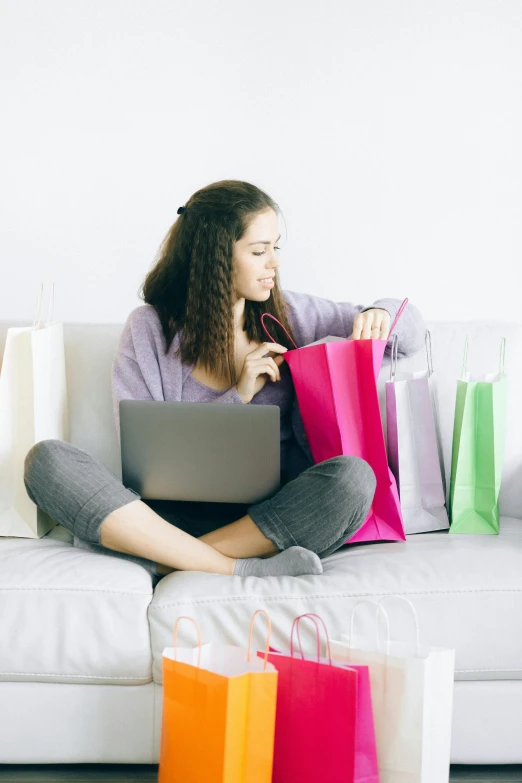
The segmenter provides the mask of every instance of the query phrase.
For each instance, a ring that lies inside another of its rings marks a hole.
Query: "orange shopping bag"
[[[271,627],[270,617],[262,609],[254,613],[250,626],[248,649],[227,645],[201,643],[201,634],[197,624],[191,617],[178,617],[174,627],[174,647],[163,649],[163,710],[158,783],[264,783],[270,783],[272,775],[278,673],[274,666],[267,662]],[[264,659],[251,654],[253,624],[259,611],[267,615],[268,629]],[[182,619],[191,620],[197,628],[198,646],[194,648],[181,648],[177,646],[178,623]]]

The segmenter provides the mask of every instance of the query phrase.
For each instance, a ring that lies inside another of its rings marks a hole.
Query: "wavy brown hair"
[[[211,375],[228,380],[232,384],[237,383],[234,348],[234,334],[233,243],[241,239],[255,215],[270,208],[280,215],[279,206],[264,192],[254,185],[242,181],[224,180],[209,185],[195,192],[186,203],[186,211],[176,219],[161,245],[153,267],[147,275],[138,295],[146,302],[154,306],[158,314],[165,339],[165,355],[169,350],[175,335],[180,331],[180,346],[175,354],[184,363],[198,362]],[[274,287],[268,300],[260,302],[245,300],[244,330],[248,339],[260,343],[269,340],[259,319],[263,312],[271,313],[281,322],[295,341],[295,337],[287,317],[287,309],[292,306],[284,300],[276,271]],[[282,329],[268,317],[264,323],[275,341],[289,348],[294,347]]]

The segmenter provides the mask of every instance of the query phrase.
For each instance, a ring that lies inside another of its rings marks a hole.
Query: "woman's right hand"
[[[284,357],[280,355],[273,358],[263,355],[272,352],[281,354],[285,353],[288,349],[280,344],[268,342],[264,342],[251,352],[245,356],[243,367],[237,386],[238,393],[245,404],[250,402],[254,395],[258,393],[264,386],[269,376],[273,382],[281,379],[279,368],[280,364],[284,361]]]

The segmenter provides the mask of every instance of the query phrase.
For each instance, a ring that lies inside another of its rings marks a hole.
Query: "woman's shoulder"
[[[134,308],[129,314],[125,323],[125,328],[132,331],[133,334],[142,333],[155,335],[162,333],[162,324],[158,313],[156,309],[153,305],[145,303]]]
[[[133,326],[141,324],[153,324],[160,325],[160,322],[158,314],[154,306],[146,303],[134,308],[127,317],[126,324]]]
[[[134,343],[139,342],[159,346],[165,345],[165,338],[160,318],[156,309],[153,305],[145,303],[134,308],[129,314],[124,325],[123,334],[132,339]],[[179,337],[177,332],[171,344],[171,351],[175,351],[179,344]]]

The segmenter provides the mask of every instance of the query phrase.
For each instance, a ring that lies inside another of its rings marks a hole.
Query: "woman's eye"
[[[266,251],[258,252],[254,252],[253,250],[253,254],[257,256],[263,255]],[[275,246],[274,247],[275,250],[279,250],[282,248]]]

